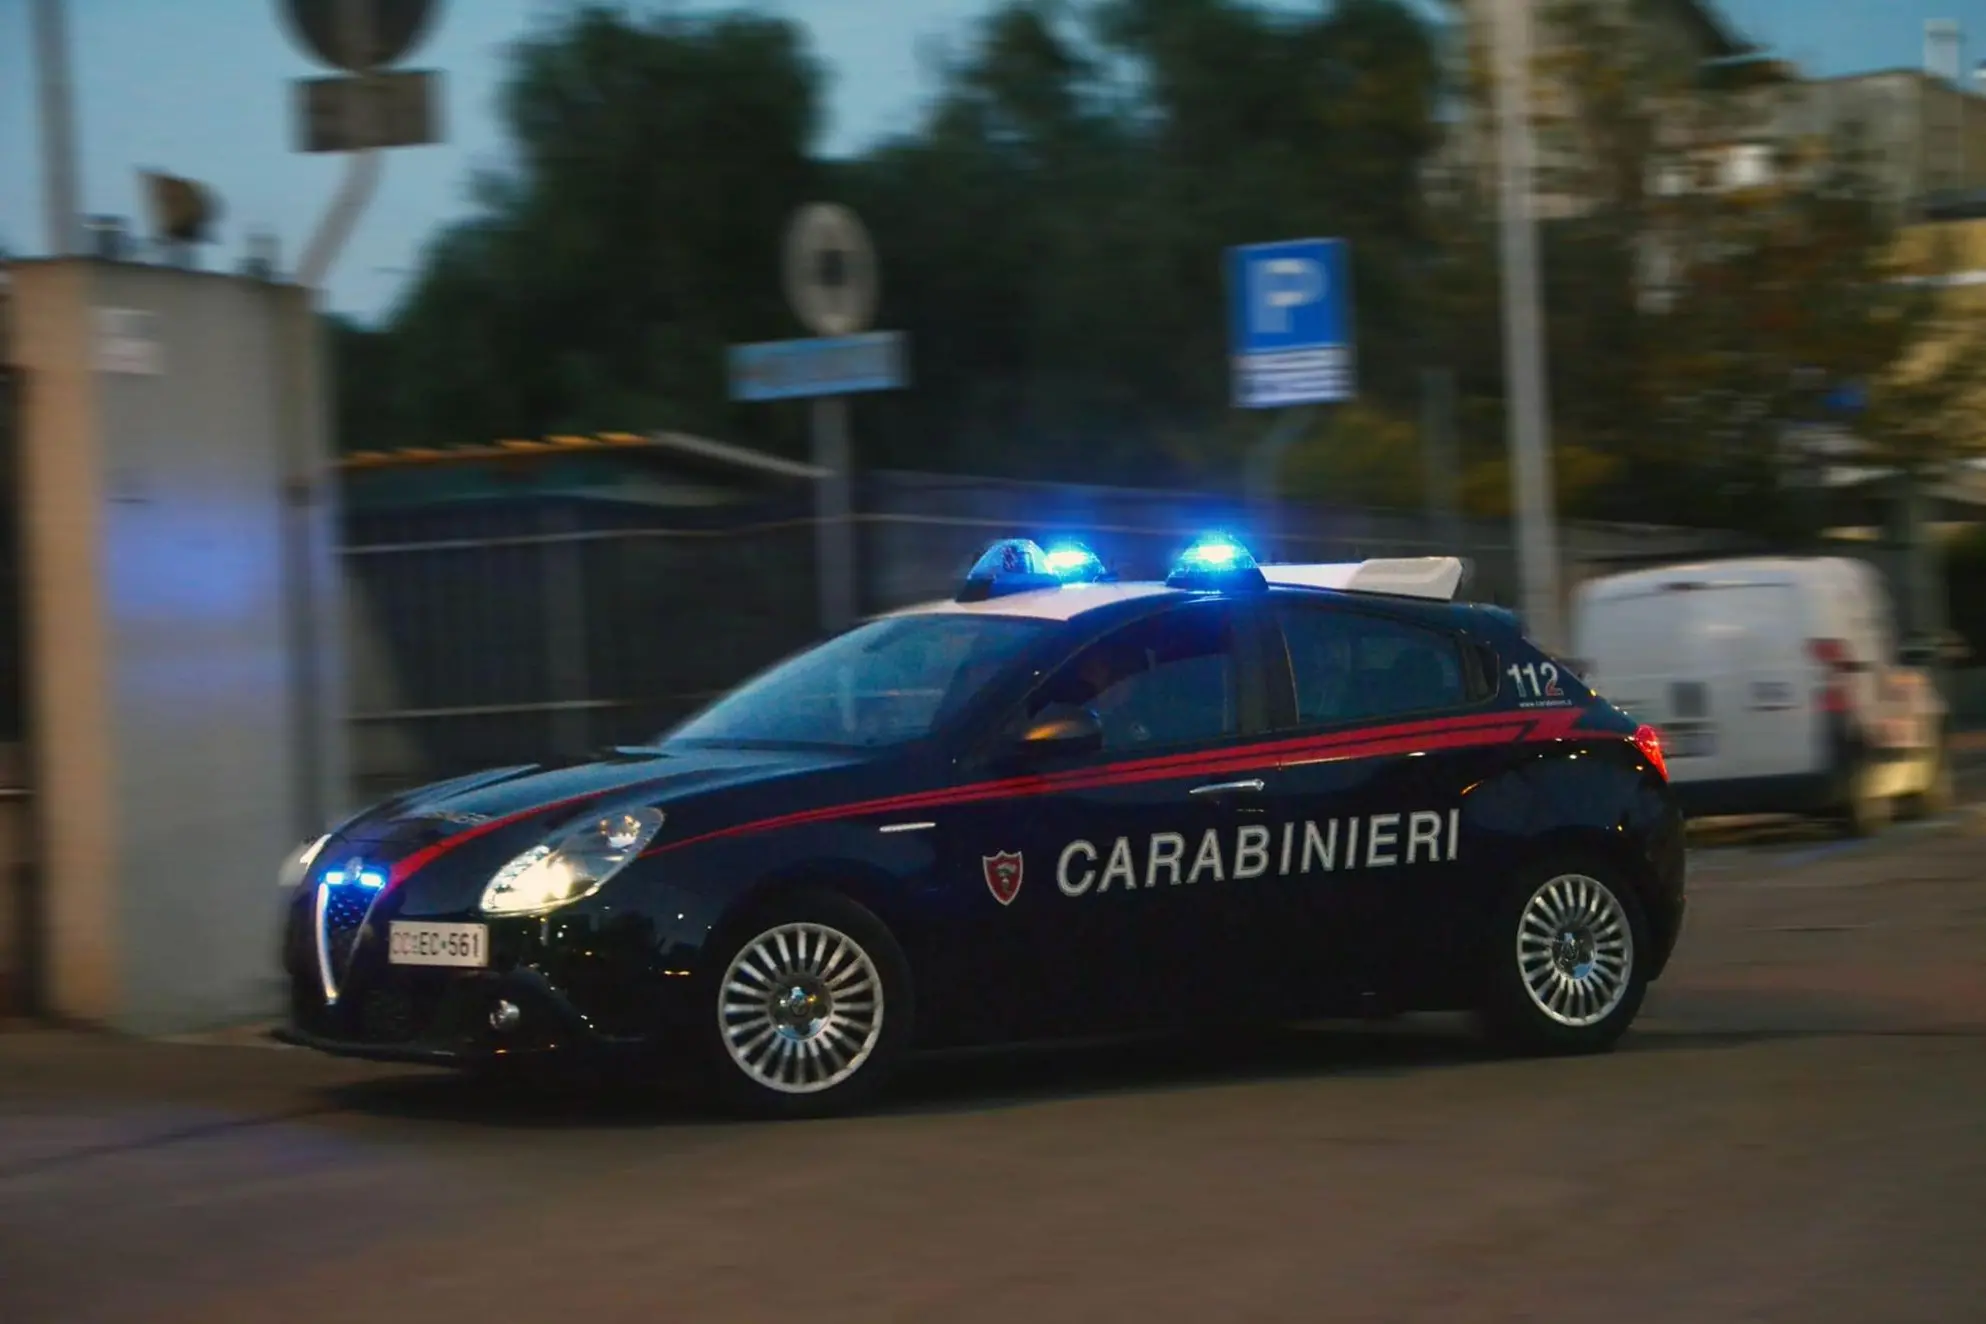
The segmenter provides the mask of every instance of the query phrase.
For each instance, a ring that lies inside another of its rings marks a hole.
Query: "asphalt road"
[[[1676,962],[1619,1052],[1591,1060],[1510,1062],[1486,1058],[1462,1025],[1438,1019],[922,1066],[882,1113],[840,1121],[763,1127],[710,1121],[671,1101],[592,1093],[489,1094],[454,1078],[227,1043],[164,1044],[29,1031],[0,1034],[0,1322],[624,1320],[717,1321],[1439,1321],[1566,1320],[1897,1324],[1986,1320],[1986,816],[1969,815],[1860,846],[1764,825],[1728,831],[1695,857],[1693,914]]]

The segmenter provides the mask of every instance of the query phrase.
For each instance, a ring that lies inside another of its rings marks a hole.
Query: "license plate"
[[[430,923],[394,921],[389,928],[389,960],[391,964],[400,965],[479,968],[488,965],[488,930],[486,925],[474,923]]]

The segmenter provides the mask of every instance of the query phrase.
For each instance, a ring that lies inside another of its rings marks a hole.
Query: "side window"
[[[1129,625],[1089,645],[1041,686],[1030,699],[1026,710],[1031,717],[1053,703],[1089,707],[1102,721],[1105,752],[1125,752],[1218,739],[1238,733],[1237,671],[1232,619],[1224,605],[1204,604],[1179,609]]]
[[[1461,707],[1469,701],[1468,686],[1457,641],[1445,634],[1382,617],[1326,606],[1287,602],[1276,605],[1295,685],[1298,722],[1308,725],[1401,716]]]

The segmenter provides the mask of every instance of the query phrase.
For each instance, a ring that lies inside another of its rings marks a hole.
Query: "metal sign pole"
[[[1257,443],[1250,457],[1248,489],[1255,531],[1254,537],[1262,556],[1289,559],[1288,550],[1280,547],[1280,476],[1282,459],[1289,446],[1301,439],[1318,413],[1314,407],[1300,406],[1282,410],[1274,423]]]
[[[1429,367],[1422,370],[1422,447],[1429,532],[1445,554],[1463,555],[1460,513],[1460,460],[1456,444],[1454,411],[1455,379],[1450,369]]]
[[[811,403],[814,463],[827,472],[815,482],[816,550],[821,624],[824,632],[832,634],[845,629],[856,617],[854,534],[851,507],[851,462],[847,399],[839,395],[817,396]]]
[[[866,333],[879,296],[877,262],[869,237],[855,214],[840,205],[816,203],[800,208],[790,223],[782,250],[782,275],[789,304],[798,319],[819,338],[733,346],[730,354],[731,396],[741,400],[810,398],[811,444],[816,474],[813,493],[818,609],[820,627],[829,635],[845,629],[856,620],[860,600],[851,494],[853,465],[847,393],[901,388],[905,383],[901,335],[893,332]]]
[[[293,731],[298,746],[299,778],[297,790],[298,813],[307,835],[332,816],[322,775],[323,750],[319,723],[326,719],[324,679],[317,664],[320,631],[314,547],[321,478],[306,454],[297,456],[298,467],[288,485],[285,576],[293,609],[292,632],[294,700]],[[307,291],[319,289],[358,214],[370,199],[381,168],[377,152],[365,151],[348,157],[345,179],[302,256],[295,280]],[[371,10],[365,0],[344,0],[339,15],[343,35],[355,51],[369,48]],[[314,337],[308,337],[298,353],[315,354]]]
[[[32,11],[41,119],[47,241],[50,256],[59,258],[77,252],[81,248],[76,184],[77,158],[74,123],[74,96],[70,73],[68,41],[62,0],[34,0]]]
[[[1509,448],[1523,614],[1533,635],[1548,647],[1565,646],[1560,624],[1558,549],[1539,296],[1530,115],[1531,40],[1529,0],[1499,0],[1496,10],[1496,108],[1499,121],[1501,261]]]
[[[296,282],[310,288],[320,287],[361,215],[375,193],[384,163],[384,154],[374,149],[348,154],[344,179],[304,252],[296,274]]]
[[[345,177],[304,252],[297,273],[296,281],[310,289],[320,286],[357,221],[374,194],[384,164],[380,152],[368,149],[348,154]],[[340,31],[350,52],[370,52],[373,48],[372,7],[367,0],[343,0],[339,13]],[[363,96],[354,98],[353,113],[365,121],[371,115],[370,101]],[[357,125],[361,142],[370,137],[368,123]]]

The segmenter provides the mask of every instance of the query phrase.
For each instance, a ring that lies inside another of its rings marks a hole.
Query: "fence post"
[[[582,755],[590,746],[589,711],[580,704],[588,698],[587,617],[581,543],[568,535],[577,528],[569,502],[554,500],[545,505],[542,526],[549,539],[540,545],[548,674],[552,702],[552,743],[557,754]]]
[[[1422,449],[1427,506],[1427,520],[1432,538],[1443,554],[1466,555],[1460,513],[1460,461],[1456,444],[1454,376],[1447,368],[1423,368],[1422,373]]]

